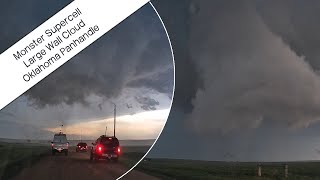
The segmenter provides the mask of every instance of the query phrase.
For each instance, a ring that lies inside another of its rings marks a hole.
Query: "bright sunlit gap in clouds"
[[[120,139],[155,139],[158,135],[164,126],[168,115],[171,109],[166,109],[162,110],[158,110],[138,113],[133,115],[128,115],[120,116],[116,118],[116,136]],[[83,138],[92,138],[97,137],[105,133],[106,126],[107,124],[107,135],[113,135],[113,118],[109,118],[107,119],[103,119],[91,121],[77,123],[66,125],[63,129],[64,132],[68,134],[80,135],[82,134]],[[55,127],[51,128],[46,128],[45,130],[55,133],[60,131],[60,127]]]

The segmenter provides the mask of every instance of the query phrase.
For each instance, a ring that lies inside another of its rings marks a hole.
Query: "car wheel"
[[[93,155],[94,154],[90,153],[90,161],[93,161]]]
[[[118,162],[118,158],[113,158],[113,160],[112,158],[113,162]]]
[[[55,151],[52,151],[52,155],[54,156],[55,155]]]
[[[68,151],[65,151],[65,156],[68,156]]]

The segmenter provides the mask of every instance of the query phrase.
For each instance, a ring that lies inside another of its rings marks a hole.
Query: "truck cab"
[[[93,143],[91,144],[93,145],[91,149],[90,156],[90,160],[98,160],[103,159],[112,160],[116,162],[117,162],[121,152],[119,141],[116,137],[112,136],[108,136],[102,135]]]

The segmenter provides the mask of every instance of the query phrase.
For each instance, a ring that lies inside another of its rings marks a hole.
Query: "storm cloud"
[[[178,50],[176,54],[177,74],[176,94],[173,107],[179,106],[181,110],[191,109],[188,113],[188,127],[200,133],[216,131],[224,133],[237,129],[258,128],[263,122],[277,126],[295,128],[306,127],[318,121],[320,116],[319,110],[320,98],[320,80],[316,70],[317,45],[317,26],[313,21],[306,23],[312,17],[318,17],[316,9],[311,3],[304,3],[303,10],[287,9],[301,7],[298,1],[277,3],[262,1],[205,1],[195,0],[184,3],[182,11],[177,16],[181,18],[186,28],[171,28],[171,32],[179,30],[183,32],[172,39]],[[187,46],[180,45],[185,34]],[[297,22],[291,23],[290,18],[295,18]],[[182,90],[188,90],[187,97],[179,94],[187,94]],[[190,73],[183,71],[186,67],[190,69]],[[167,19],[167,23],[174,21]],[[181,57],[183,52],[186,57]],[[274,7],[278,10],[274,13]],[[302,22],[308,24],[302,26]],[[180,81],[182,76],[185,80]]]
[[[190,159],[214,160],[253,161],[278,161],[319,159],[318,149],[319,115],[319,97],[318,52],[319,36],[318,32],[319,3],[314,1],[269,1],[265,0],[239,1],[211,0],[195,0],[176,2],[168,0],[155,0],[154,3],[163,18],[171,38],[175,53],[176,75],[176,90],[171,112],[166,126],[151,153],[151,157]],[[190,145],[201,148],[190,149]]]
[[[125,87],[148,88],[152,89],[160,93],[165,93],[171,96],[173,84],[168,83],[164,84],[169,79],[173,83],[173,66],[169,42],[157,16],[150,7],[146,7],[124,21],[105,36],[102,37],[93,44],[45,79],[28,91],[26,94],[33,103],[39,107],[47,105],[57,105],[64,103],[71,105],[77,103],[88,105],[87,97],[93,94],[101,97],[107,100],[119,96]],[[150,16],[145,16],[142,14],[150,14]],[[138,81],[141,83],[133,83]]]
[[[6,107],[0,111],[0,121],[7,122],[16,122],[10,124],[14,132],[25,125],[32,127],[29,131],[42,133],[42,129],[56,127],[62,124],[67,126],[83,122],[105,119],[113,116],[113,103],[117,104],[117,116],[132,115],[145,111],[168,109],[173,95],[174,75],[174,65],[169,40],[160,20],[150,4],[147,4],[82,51]],[[53,3],[33,0],[28,2],[10,1],[0,8],[0,23],[6,24],[0,32],[0,52],[4,51],[9,47],[72,1],[61,1]],[[6,130],[2,137],[8,132]]]
[[[117,97],[122,93],[122,89],[127,87],[142,88],[147,88],[159,93],[165,93],[171,98],[173,91],[173,61],[170,47],[168,39],[160,20],[150,5],[147,5],[125,20],[120,24],[83,51],[31,89],[25,94],[29,99],[31,105],[38,108],[42,108],[46,106],[59,105],[63,103],[68,105],[79,104],[86,106],[90,105],[87,99],[88,96],[93,95],[99,96],[106,100]],[[70,2],[62,2],[53,4],[43,3],[37,0],[33,0],[33,2],[26,3],[26,6],[16,6],[19,2],[13,1],[6,4],[12,8],[11,11],[4,10],[10,8],[2,8],[1,17],[0,22],[7,25],[2,29],[0,36],[1,43],[0,47],[2,52],[17,40],[18,40]],[[50,11],[42,11],[46,6],[50,7]],[[17,25],[12,22],[25,22]],[[19,7],[25,7],[20,10]],[[31,4],[35,6],[27,6]]]
[[[153,99],[149,97],[143,96],[145,97],[141,96],[143,97],[135,97],[137,101],[138,102],[143,105],[141,107],[141,108],[148,111],[149,110],[156,110],[156,106],[159,105],[159,102],[154,99]]]

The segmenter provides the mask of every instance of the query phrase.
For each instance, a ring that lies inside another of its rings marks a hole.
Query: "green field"
[[[150,147],[148,146],[135,146],[137,147],[131,146],[133,147],[123,147],[122,150],[121,161],[119,162],[130,168],[133,166],[143,157]]]
[[[188,179],[214,179],[229,180],[233,179],[246,180],[263,180],[284,179],[284,163],[262,163],[262,177],[257,176],[258,172],[257,163],[231,162],[198,161],[184,160],[154,159],[144,159],[136,168],[136,170],[164,179]],[[27,145],[10,143],[0,143],[0,179],[4,180],[14,176],[25,167],[30,167],[42,157],[50,154],[50,150],[47,146],[31,144]],[[320,162],[289,162],[288,165],[288,179],[293,180],[303,179],[310,180],[320,180]],[[129,168],[136,164],[144,155],[147,151],[149,147],[136,146],[138,147],[122,147],[122,156],[119,162],[124,164]]]
[[[3,180],[8,179],[14,176],[25,167],[29,167],[36,162],[43,156],[48,155],[50,151],[49,150],[47,146],[35,145],[30,144],[30,145],[19,144],[9,143],[0,143],[0,179]]]
[[[282,179],[299,180],[299,179],[314,180],[320,179],[320,162],[292,162],[288,163],[288,178],[284,178],[284,163],[262,163],[262,176],[258,177],[258,172],[257,163],[223,162],[210,162],[202,161],[180,160],[156,159],[150,159],[142,162],[135,169],[145,173],[158,177],[162,179],[180,179],[184,180],[193,179],[208,179],[216,180],[220,179],[225,180],[237,179],[242,180],[278,180]]]

